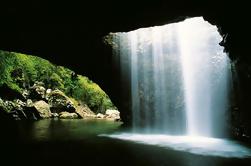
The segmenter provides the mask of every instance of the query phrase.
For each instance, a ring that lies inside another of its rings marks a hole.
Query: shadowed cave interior
[[[82,3],[78,2],[73,3],[41,1],[31,2],[15,2],[11,1],[1,4],[0,16],[2,23],[0,30],[1,39],[0,44],[0,49],[37,56],[48,60],[57,65],[64,66],[80,74],[88,77],[99,85],[109,96],[120,112],[123,123],[123,130],[133,127],[133,122],[129,94],[131,86],[129,83],[121,84],[121,74],[118,69],[113,63],[112,49],[106,42],[105,38],[109,33],[128,32],[141,28],[164,25],[181,21],[187,18],[200,17],[217,27],[222,39],[219,43],[235,68],[232,78],[234,99],[231,99],[229,106],[229,114],[230,118],[228,132],[231,139],[240,141],[244,144],[250,144],[251,129],[250,110],[251,91],[250,87],[251,79],[251,59],[249,55],[249,27],[248,23],[249,17],[247,6],[244,2],[214,1],[206,2],[190,1],[134,1],[120,2],[110,0],[102,2],[95,1]],[[160,163],[176,165],[201,165],[207,163],[214,165],[250,165],[250,159],[223,159],[219,157],[198,155],[191,153],[166,151],[150,145],[145,146],[133,143],[123,144],[123,140],[111,139],[104,137],[96,138],[96,134],[102,134],[99,123],[83,122],[83,126],[92,124],[92,129],[85,128],[75,131],[64,126],[70,125],[74,128],[77,124],[71,121],[64,123],[50,121],[34,124],[25,121],[22,125],[6,122],[5,117],[1,117],[1,129],[6,137],[1,137],[5,153],[1,154],[6,160],[14,164],[25,163],[33,163],[39,161],[39,156],[45,157],[38,165],[50,163],[66,165],[70,164],[77,165],[86,160],[86,164],[101,165],[156,165]],[[55,127],[70,133],[75,133],[74,137],[67,139],[62,139],[66,133],[54,132]],[[51,128],[52,133],[32,133],[37,128]],[[106,132],[116,131],[116,127],[105,123],[107,127]],[[146,161],[141,159],[145,156],[152,156],[152,151],[156,154],[153,158]],[[169,158],[165,159],[159,156],[163,153]],[[110,154],[114,156],[114,160],[107,159]],[[137,140],[141,142],[149,142],[146,136],[146,140]],[[45,135],[53,140],[43,139]],[[193,154],[197,158],[192,162]],[[126,139],[134,139],[129,135]],[[39,138],[37,142],[31,138]],[[37,156],[32,152],[38,152]],[[182,154],[180,158],[176,157]]]

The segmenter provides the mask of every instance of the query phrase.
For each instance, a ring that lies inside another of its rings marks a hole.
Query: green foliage
[[[100,112],[104,113],[105,110],[109,108],[114,108],[114,106],[109,98],[105,92],[95,83],[94,83],[86,77],[78,75],[78,79],[76,89],[78,89],[74,91],[73,96],[75,98],[81,98],[85,100],[90,109],[96,112]]]
[[[56,66],[48,61],[38,57],[17,53],[12,52],[0,51],[0,86],[5,83],[11,88],[21,92],[25,89],[33,85],[37,81],[43,82],[45,84],[45,88],[58,89],[62,91],[67,95],[76,100],[76,103],[82,103],[86,104],[90,107],[92,111],[96,112],[103,112],[109,108],[114,108],[114,106],[110,99],[107,95],[98,85],[94,83],[86,77],[76,74],[72,71],[64,67],[60,66]]]

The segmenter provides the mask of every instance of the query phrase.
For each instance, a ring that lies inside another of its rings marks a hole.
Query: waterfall
[[[203,136],[216,137],[225,135],[225,113],[228,108],[228,104],[230,72],[230,62],[227,55],[223,52],[223,48],[218,43],[223,39],[217,31],[217,27],[210,24],[201,17],[194,17],[181,22],[166,25],[140,29],[125,33],[114,33],[110,34],[113,40],[114,57],[119,60],[122,79],[122,83],[130,83],[130,89],[129,95],[132,114],[132,123],[134,132],[154,133],[178,135],[183,134],[194,136]]]
[[[220,135],[221,136],[225,135],[224,127],[225,129],[226,115],[225,114],[228,107],[229,86],[230,80],[230,61],[227,55],[223,52],[223,48],[218,44],[222,39],[218,32],[216,27],[211,25],[201,18],[196,18],[194,19],[190,19],[183,22],[178,25],[179,47],[181,54],[181,60],[183,68],[183,74],[185,103],[186,107],[185,106],[187,121],[187,131],[189,135],[196,136],[207,136],[211,137]]]
[[[210,24],[201,17],[195,17],[176,23],[166,25],[140,29],[125,33],[111,33],[109,36],[110,42],[113,47],[114,59],[114,64],[120,72],[121,78],[121,88],[123,88],[123,99],[128,109],[132,111],[132,132],[125,132],[106,135],[99,135],[114,139],[118,139],[165,148],[180,151],[184,151],[195,154],[239,158],[251,157],[251,149],[228,139],[221,139],[227,137],[226,127],[227,117],[227,111],[230,106],[229,99],[232,81],[230,60],[219,43],[223,39],[218,32],[217,27]]]

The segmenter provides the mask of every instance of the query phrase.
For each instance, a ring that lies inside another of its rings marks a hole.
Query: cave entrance
[[[140,29],[125,33],[111,33],[109,37],[111,39],[114,53],[114,64],[120,66],[121,80],[122,85],[130,84],[129,102],[132,115],[132,132],[119,134],[112,134],[107,136],[110,137],[145,144],[186,151],[192,153],[207,155],[215,155],[223,157],[243,157],[251,155],[250,149],[223,138],[228,138],[228,134],[226,131],[226,114],[229,108],[230,103],[231,83],[231,69],[230,60],[219,44],[222,39],[218,31],[217,27],[210,24],[201,17],[193,17],[180,22],[166,25]]]
[[[174,134],[183,134],[212,137],[225,135],[226,123],[225,114],[228,108],[229,96],[231,81],[231,69],[230,60],[219,44],[222,40],[222,36],[219,33],[217,27],[204,20],[203,17],[193,17],[180,22],[165,25],[139,29],[129,32],[110,33],[107,38],[112,43],[114,64],[119,66],[121,77],[121,84],[129,84],[130,90],[128,98],[132,115],[132,120],[133,130],[139,132],[152,132]]]

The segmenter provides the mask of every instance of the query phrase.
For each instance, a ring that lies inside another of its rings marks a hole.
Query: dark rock
[[[29,96],[29,92],[26,88],[24,91],[23,89],[22,95],[26,100]]]
[[[41,119],[41,117],[39,113],[35,107],[34,106],[32,107],[27,107],[24,109],[25,115],[26,113],[27,120],[36,120]]]
[[[45,99],[46,89],[44,88],[44,84],[41,82],[35,82],[34,84],[30,89],[29,98],[35,100],[40,100]]]
[[[3,122],[7,120],[11,120],[12,119],[10,115],[9,117],[9,115],[8,111],[7,113],[4,107],[2,105],[2,100],[0,97],[0,121]]]
[[[19,110],[19,111],[23,111],[25,106],[26,106],[26,103],[25,103],[18,99],[13,101],[11,101],[5,100],[5,101],[0,98],[0,106],[2,109],[3,110],[8,113],[11,112]]]
[[[4,112],[8,113],[9,112],[13,109],[13,105],[12,102],[6,101],[5,101],[0,98],[0,109]]]
[[[18,91],[11,88],[6,84],[4,82],[4,84],[0,86],[0,97],[4,100],[11,100],[18,99],[23,100],[25,99],[19,91],[18,93]]]
[[[60,116],[59,115],[58,113],[51,113],[52,117],[52,118],[56,118]]]
[[[28,119],[27,116],[23,110],[15,110],[16,114],[18,117],[18,118],[23,119]]]
[[[36,120],[40,117],[39,115],[34,107],[27,107],[25,103],[20,100],[11,101],[7,101],[3,102],[4,101],[0,99],[0,105],[1,111],[6,113],[6,117],[7,116],[10,118],[8,119],[19,120]]]
[[[74,105],[73,101],[71,101],[71,99],[65,95],[62,91],[58,90],[55,90],[51,92],[48,97],[48,103],[49,103],[51,107],[51,111],[54,113],[64,112],[64,111],[72,113],[74,113],[76,109]]]
[[[16,100],[14,100],[13,104],[14,102],[14,109],[19,110],[24,110],[24,107],[26,107],[26,103],[18,99]]]

